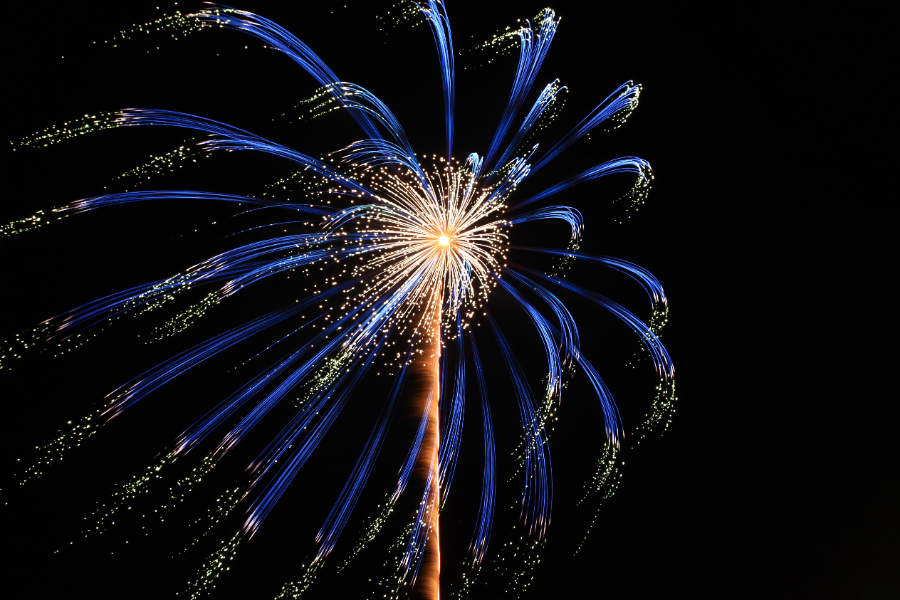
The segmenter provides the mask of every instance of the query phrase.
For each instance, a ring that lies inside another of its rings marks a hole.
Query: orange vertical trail
[[[437,308],[432,326],[432,340],[425,346],[422,376],[426,385],[423,391],[423,404],[427,404],[428,396],[432,398],[430,405],[426,406],[429,413],[426,431],[416,465],[416,471],[421,478],[423,486],[430,485],[426,501],[429,506],[427,517],[430,531],[426,543],[419,573],[414,590],[414,596],[426,600],[440,600],[440,555],[439,532],[440,485],[439,476],[440,422],[439,414],[440,394],[440,357],[441,353],[440,334],[441,311]],[[436,289],[437,306],[440,308],[441,288]],[[429,472],[432,473],[431,482],[427,481]]]

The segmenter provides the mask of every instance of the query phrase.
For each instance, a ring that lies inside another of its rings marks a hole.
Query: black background
[[[819,139],[807,133],[816,59],[802,18],[780,12],[717,12],[679,4],[652,11],[643,5],[556,2],[552,7],[564,18],[536,85],[557,77],[571,89],[561,122],[571,124],[626,79],[645,84],[640,106],[623,128],[576,145],[542,172],[530,192],[615,156],[636,155],[650,160],[656,177],[649,201],[622,226],[615,223],[622,209],[603,205],[623,189],[606,182],[558,197],[586,214],[585,251],[622,257],[650,269],[665,285],[672,316],[663,338],[678,368],[678,412],[667,434],[636,449],[626,440],[624,478],[618,493],[604,504],[585,549],[573,558],[589,517],[570,508],[602,442],[598,410],[580,404],[578,383],[565,399],[553,445],[558,507],[530,597],[889,598],[897,596],[898,525],[887,411],[897,396],[881,389],[876,351],[860,331],[878,329],[887,313],[864,292],[868,278],[844,250],[863,225],[856,214],[830,219],[837,206],[831,196],[812,192],[805,182],[816,175],[800,157]],[[80,519],[235,384],[217,365],[150,399],[32,486],[15,489],[15,461],[120,384],[174,352],[271,304],[273,285],[247,300],[237,299],[201,331],[146,347],[134,337],[151,326],[139,319],[64,359],[27,359],[3,377],[7,585],[35,596],[168,597],[188,579],[211,547],[172,561],[185,539],[178,511],[145,542],[125,546],[128,527],[51,554],[78,536]],[[170,12],[171,5],[23,5],[7,16],[7,138],[13,142],[52,123],[129,106],[168,108],[215,118],[305,151],[333,150],[355,138],[339,117],[291,127],[270,119],[309,94],[316,84],[298,66],[235,32],[202,32],[178,43],[143,34],[113,50],[100,43],[116,31]],[[184,269],[227,243],[229,207],[135,206],[79,217],[4,242],[4,338],[81,302]],[[444,139],[440,87],[433,44],[425,27],[378,32],[380,7],[351,2],[322,5],[252,2],[237,6],[268,16],[308,43],[343,79],[364,85],[391,105],[419,151],[440,153]],[[360,405],[334,427],[336,432],[257,536],[243,548],[213,597],[269,598],[296,572],[370,425],[374,403]],[[113,177],[190,136],[146,129],[112,130],[38,151],[8,152],[3,222],[114,188]],[[480,70],[461,70],[478,60],[458,58],[456,156],[484,150],[503,106],[516,59],[515,52]],[[636,348],[614,321],[582,317],[582,337],[618,400],[627,428],[643,415],[653,379],[634,377],[623,366]],[[240,153],[151,184],[249,194],[286,171],[277,160]],[[445,523],[445,583],[465,553],[480,481],[478,443],[462,453]],[[458,51],[537,11],[542,5],[452,5],[448,6]],[[368,577],[380,577],[383,556],[372,552],[345,574],[314,587],[309,596],[365,597]],[[646,304],[625,282],[600,278],[594,287],[637,310]],[[389,483],[403,445],[388,449],[371,481]],[[515,437],[497,393],[498,457]],[[223,487],[252,455],[249,448],[216,470]],[[498,515],[492,549],[503,543],[508,514]],[[217,487],[192,500],[198,512],[219,492]],[[359,511],[386,491],[373,484]],[[477,432],[477,409],[472,404],[466,432]],[[512,505],[518,483],[500,501]],[[474,597],[495,597],[484,587]]]

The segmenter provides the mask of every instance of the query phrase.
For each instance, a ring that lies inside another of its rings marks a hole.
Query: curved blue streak
[[[457,324],[456,365],[452,398],[442,431],[439,453],[441,499],[443,505],[448,497],[456,466],[464,420],[466,378],[465,380],[465,357],[462,328],[458,317]],[[447,380],[448,371],[442,368],[441,374],[442,380]]]
[[[158,200],[201,200],[220,201],[253,204],[286,209],[320,215],[331,215],[337,210],[326,206],[307,204],[286,203],[237,195],[197,191],[171,190],[155,190],[151,191],[136,191],[111,194],[83,199],[72,202],[60,212],[72,211],[77,213],[102,207],[139,201]]]
[[[211,119],[174,111],[130,108],[122,110],[117,121],[123,126],[157,125],[178,127],[207,132],[219,136],[199,143],[206,150],[253,150],[267,153],[281,157],[306,167],[318,174],[361,194],[376,197],[378,196],[351,179],[336,171],[324,162],[242,130]]]
[[[600,376],[594,368],[579,351],[575,357],[579,365],[583,368],[596,392],[600,401],[604,416],[604,420],[607,438],[613,445],[618,446],[620,441],[624,436],[624,430],[621,423],[621,418],[611,393]]]
[[[445,112],[445,124],[447,157],[448,161],[452,159],[452,152],[454,133],[455,79],[454,55],[450,25],[443,2],[439,0],[427,0],[428,6],[418,5],[425,17],[430,27],[436,44],[442,77]]]
[[[611,393],[608,389],[600,376],[577,347],[574,351],[574,358],[584,369],[600,401],[603,412],[607,438],[612,443],[617,445],[623,434],[620,417]],[[554,329],[529,303],[519,296],[511,286],[500,279],[501,284],[522,304],[535,324],[544,342],[549,359],[553,350],[551,330]],[[512,275],[524,283],[531,283],[531,287],[537,291],[538,286],[525,278],[507,269],[506,272]],[[557,331],[558,336],[562,337],[561,333]]]
[[[556,31],[559,21],[551,9],[544,9],[540,21],[538,32],[534,33],[530,25],[519,30],[520,42],[520,56],[508,103],[501,117],[500,122],[485,157],[485,164],[489,166],[493,157],[498,150],[507,132],[511,122],[531,88],[548,50]]]
[[[517,130],[513,139],[499,159],[497,159],[497,165],[504,165],[506,161],[518,148],[524,138],[537,121],[540,116],[554,103],[559,92],[567,88],[565,86],[559,87],[558,79],[545,86],[539,97],[524,119],[522,124]]]
[[[189,433],[183,435],[178,444],[178,451],[208,434],[227,417],[232,414],[263,388],[284,372],[297,360],[315,348],[316,344],[325,344],[310,359],[292,373],[251,410],[223,439],[216,448],[215,453],[223,454],[237,444],[247,432],[251,429],[292,389],[335,349],[342,337],[333,335],[356,313],[351,313],[342,319],[338,320],[326,328],[308,343],[258,377],[235,396],[228,399],[215,413],[193,428]],[[324,296],[317,295],[316,300]]]
[[[535,270],[524,268],[524,270],[576,293],[602,306],[621,320],[633,330],[640,338],[642,343],[650,354],[657,372],[661,377],[670,378],[674,377],[674,365],[663,344],[652,330],[632,313],[618,304],[595,292],[583,288],[564,279],[547,275]]]
[[[571,177],[513,206],[509,210],[515,210],[569,188],[580,183],[592,180],[606,175],[618,173],[635,173],[647,181],[650,164],[646,160],[636,157],[629,156],[615,159],[590,168],[581,173]]]
[[[629,80],[618,88],[602,102],[570,132],[554,145],[531,170],[532,174],[536,172],[581,137],[608,118],[625,109],[632,107],[640,90],[640,85],[636,86]]]
[[[357,308],[350,311],[343,317],[337,320],[291,358],[295,358],[309,350],[313,349],[316,343],[325,343],[308,361],[287,377],[255,407],[229,432],[218,446],[217,451],[224,453],[238,443],[247,432],[251,429],[290,391],[300,383],[342,343],[347,343],[340,335],[334,335],[339,331],[338,327],[342,327],[352,322],[352,318],[362,309]]]
[[[381,338],[371,352],[362,355],[362,364],[355,368],[351,368],[349,374],[345,371],[340,383],[349,378],[347,385],[338,395],[334,402],[321,417],[291,458],[288,463],[283,466],[253,505],[243,527],[245,534],[252,536],[291,483],[336,419],[354,390],[375,359],[385,340]],[[255,484],[270,466],[280,458],[315,419],[336,393],[337,384],[326,388],[324,396],[315,406],[303,411],[284,429],[293,428],[293,433],[282,442],[279,451],[270,456],[261,472],[256,477]]]
[[[180,354],[150,370],[118,389],[128,386],[124,394],[102,414],[112,413],[109,418],[113,418],[138,401],[171,380],[211,357],[288,318],[294,316],[314,302],[320,300],[322,296],[314,296],[301,303],[294,303],[285,308],[268,314],[212,338]]]
[[[584,221],[580,211],[572,207],[566,206],[548,206],[512,218],[507,222],[512,225],[536,220],[551,219],[558,219],[566,221],[570,225],[571,231],[571,235],[574,240],[580,240],[581,235],[584,225]]]
[[[347,153],[345,160],[369,166],[392,165],[400,165],[410,170],[416,177],[423,190],[432,200],[437,201],[437,197],[428,178],[417,161],[411,149],[407,150],[389,141],[373,139],[355,141],[344,149]]]
[[[575,251],[519,246],[512,246],[518,250],[525,250],[559,256],[570,257],[585,261],[598,263],[623,273],[638,283],[645,290],[653,305],[660,303],[666,306],[667,300],[662,286],[653,274],[637,264],[621,259],[605,256],[594,256]]]
[[[332,326],[316,336],[310,343],[304,344],[287,357],[280,360],[241,389],[228,397],[178,437],[176,445],[176,452],[186,452],[197,443],[202,440],[266,386],[272,382],[312,348],[316,342],[320,342],[336,330],[336,326]],[[238,441],[240,436],[233,430],[219,445],[217,451],[224,452]],[[327,292],[313,296],[306,302],[310,303],[318,301],[341,290],[334,289]],[[324,313],[309,322],[313,322],[322,317]],[[313,367],[309,364],[308,369]],[[321,357],[317,355],[316,360]],[[228,441],[232,442],[226,445]]]
[[[294,416],[262,451],[246,469],[254,475],[254,486],[291,446],[294,441],[327,404],[334,395],[346,383],[350,384],[347,389],[354,388],[360,378],[383,347],[386,337],[375,341],[369,353],[356,352],[347,365],[340,366],[339,375],[330,383],[315,391]]]
[[[481,364],[474,338],[470,331],[469,337],[481,401],[483,420],[484,452],[484,467],[481,497],[476,527],[470,546],[470,550],[476,563],[482,561],[487,550],[491,533],[496,492],[495,451],[491,413]]]
[[[351,475],[317,535],[316,540],[320,545],[315,560],[325,557],[330,553],[344,528],[374,465],[396,409],[397,401],[403,389],[412,352],[410,348],[403,364],[394,381],[387,404],[383,407],[377,423],[369,437],[363,452],[356,464]]]
[[[373,335],[368,342],[360,344],[355,348],[351,348],[348,352],[353,352],[351,367],[341,368],[341,375],[337,383],[325,389],[331,389],[336,386],[347,377],[347,372],[353,372],[359,362],[364,355],[373,360],[385,342],[391,329],[387,329],[382,335]],[[259,472],[263,464],[268,465],[284,452],[291,440],[287,434],[296,426],[289,424],[282,431],[267,447],[256,461],[252,463],[249,468],[255,472]],[[371,308],[367,317],[381,329],[386,325],[392,313],[385,313],[383,309]],[[340,319],[323,333],[338,330],[361,309],[357,308],[344,317]],[[348,346],[346,339],[342,345]],[[342,341],[339,337],[334,342]],[[267,458],[263,459],[264,454]]]
[[[529,525],[530,533],[537,532],[542,538],[549,524],[552,507],[552,472],[549,447],[544,439],[542,423],[537,411],[525,376],[508,343],[490,313],[486,311],[486,316],[506,362],[513,382],[525,438],[525,471],[526,477],[522,503],[522,514]]]
[[[580,348],[580,341],[577,327],[573,317],[567,307],[553,294],[543,287],[514,270],[506,268],[503,272],[514,278],[535,292],[551,309],[557,318],[560,325],[559,333],[561,350],[561,362],[565,365],[569,365]]]
[[[52,324],[55,329],[46,339],[52,339],[65,333],[64,339],[93,326],[116,315],[138,308],[179,289],[187,289],[195,285],[212,283],[241,276],[270,264],[266,262],[247,262],[252,258],[288,247],[299,247],[296,243],[298,236],[293,236],[292,242],[283,247],[279,246],[274,250],[270,248],[260,252],[252,253],[244,247],[230,251],[239,254],[244,251],[241,260],[227,261],[222,258],[231,256],[228,252],[193,266],[185,273],[178,276],[132,287],[74,308],[44,321],[44,324]],[[229,283],[220,291],[224,296],[233,291]],[[260,242],[249,246],[254,247],[264,243]],[[312,262],[318,257],[311,257]]]
[[[311,76],[331,93],[343,107],[350,109],[350,114],[368,136],[376,139],[381,138],[381,134],[364,112],[358,110],[354,102],[350,101],[337,75],[304,43],[291,33],[272,21],[253,13],[232,9],[226,6],[220,8],[203,11],[200,15],[204,22],[247,33],[253,36],[285,54],[307,71]]]
[[[548,382],[546,392],[549,398],[559,398],[561,391],[561,367],[559,353],[548,323],[528,301],[523,298],[520,293],[501,277],[495,279],[505,291],[506,291],[523,307],[535,326],[545,350],[548,366]]]

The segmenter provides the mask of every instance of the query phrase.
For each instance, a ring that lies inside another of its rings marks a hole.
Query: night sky
[[[625,3],[593,8],[570,0],[550,4],[563,19],[528,102],[554,77],[570,88],[560,121],[536,140],[549,145],[619,85],[630,79],[644,85],[640,105],[623,127],[575,144],[515,194],[521,198],[612,157],[638,155],[653,164],[655,179],[649,200],[620,225],[624,207],[608,202],[628,189],[629,176],[583,184],[552,199],[581,209],[586,221],[584,252],[624,258],[648,269],[664,284],[671,316],[662,338],[677,367],[678,410],[666,435],[638,446],[626,437],[622,484],[605,503],[582,551],[573,555],[594,512],[574,507],[603,443],[602,414],[582,375],[564,393],[559,425],[551,440],[555,502],[548,542],[527,598],[897,598],[900,591],[896,470],[889,458],[897,437],[882,434],[893,394],[882,392],[864,339],[843,315],[865,280],[827,239],[817,213],[833,205],[813,202],[796,185],[798,131],[782,124],[803,109],[799,82],[789,91],[783,77],[798,64],[792,18],[710,13],[678,4],[662,11]],[[250,376],[232,368],[246,356],[233,352],[148,397],[31,485],[17,489],[16,460],[99,403],[109,391],[177,352],[296,297],[282,278],[228,301],[182,335],[149,346],[143,342],[161,319],[126,317],[86,346],[54,359],[52,350],[25,358],[0,375],[7,435],[1,436],[7,584],[33,597],[164,598],[181,591],[216,543],[203,544],[173,559],[192,539],[186,528],[241,471],[274,430],[261,431],[219,466],[204,485],[161,523],[128,520],[101,536],[82,541],[83,519],[187,427]],[[101,43],[117,31],[173,12],[171,3],[89,3],[50,8],[36,3],[15,8],[6,42],[7,138],[12,142],[58,122],[126,107],[163,108],[201,115],[241,127],[312,155],[340,148],[360,136],[343,114],[298,125],[274,119],[318,86],[299,66],[246,35],[205,31],[174,43],[165,34],[141,35],[112,49]],[[82,215],[3,241],[3,339],[86,301],[175,273],[233,244],[223,236],[264,221],[233,217],[235,208],[205,203],[120,206]],[[248,2],[234,5],[278,22],[312,47],[339,76],[370,89],[396,113],[419,153],[443,149],[443,106],[434,44],[425,26],[377,31],[388,9],[374,3]],[[315,534],[350,470],[391,382],[383,375],[369,381],[253,540],[243,546],[211,598],[272,598],[311,553]],[[3,223],[82,198],[120,189],[116,176],[192,137],[186,129],[126,128],[101,132],[44,149],[8,151]],[[623,325],[585,302],[575,306],[583,346],[614,393],[628,433],[641,421],[652,397],[653,369],[625,367],[639,347]],[[517,57],[515,52],[481,68],[471,52],[457,59],[456,156],[484,152],[505,104]],[[460,461],[442,524],[445,598],[471,536],[481,481],[480,410],[469,402]],[[200,161],[141,189],[199,189],[250,195],[291,169],[275,157],[237,152]],[[540,3],[451,3],[448,7],[457,50],[465,50],[544,8]],[[363,597],[383,571],[385,534],[344,573],[323,577],[304,598]],[[333,558],[339,563],[360,521],[392,486],[407,436],[388,444]],[[497,368],[488,374],[500,460],[507,457],[521,429],[505,374]],[[491,301],[527,372],[538,372],[544,352],[513,304],[496,292]],[[580,266],[570,276],[649,318],[647,298],[629,280]],[[502,462],[492,551],[506,541],[522,481],[506,483]],[[534,245],[564,247],[565,226],[518,226],[514,234]],[[205,542],[227,539],[239,528],[241,506]],[[494,598],[490,562],[471,598]],[[399,413],[393,433],[411,428],[412,414]],[[181,473],[202,456],[199,452],[176,464]],[[843,230],[856,233],[859,222],[849,219]]]

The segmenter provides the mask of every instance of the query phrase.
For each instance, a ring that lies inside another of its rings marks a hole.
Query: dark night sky
[[[656,178],[648,203],[623,226],[606,205],[581,201],[593,192],[612,198],[621,189],[604,183],[556,198],[582,209],[587,224],[584,251],[622,257],[646,267],[662,281],[670,301],[671,319],[663,337],[678,370],[679,408],[670,431],[636,450],[626,443],[623,484],[603,508],[584,552],[571,557],[584,529],[583,514],[570,508],[602,437],[596,406],[580,406],[576,384],[560,412],[563,425],[552,442],[558,502],[549,541],[529,597],[648,598],[895,598],[900,590],[897,499],[888,482],[893,439],[881,434],[891,396],[882,392],[869,346],[843,313],[873,307],[838,238],[819,213],[834,206],[827,197],[813,203],[797,180],[800,125],[784,124],[801,109],[803,75],[784,83],[806,54],[793,32],[794,18],[712,13],[678,5],[658,13],[636,3],[590,8],[570,0],[550,4],[564,18],[535,87],[556,77],[571,88],[563,118],[572,124],[624,80],[645,84],[640,106],[623,128],[572,148],[541,174],[534,191],[614,156],[638,155],[652,162]],[[225,371],[227,361],[154,396],[92,441],[96,442],[22,492],[9,484],[15,460],[120,384],[193,341],[199,341],[272,298],[237,300],[203,330],[147,348],[132,337],[151,326],[150,320],[134,321],[63,360],[26,360],[1,378],[8,434],[4,439],[3,487],[10,583],[20,577],[36,597],[90,593],[93,598],[171,598],[205,555],[199,551],[175,561],[185,518],[178,511],[145,542],[124,547],[128,526],[55,557],[51,552],[77,536],[79,519],[235,384]],[[69,6],[51,11],[37,3],[19,7],[7,19],[16,26],[7,41],[7,136],[12,142],[51,124],[90,113],[128,107],[167,108],[216,118],[308,152],[333,150],[355,138],[340,116],[323,125],[283,127],[270,119],[311,93],[316,84],[299,67],[236,32],[204,32],[177,44],[147,35],[113,50],[90,44],[112,33],[169,12],[170,4]],[[222,247],[224,230],[207,227],[235,212],[222,206],[133,206],[75,218],[4,242],[3,338],[85,301],[183,269]],[[377,7],[351,1],[301,10],[298,3],[248,1],[234,6],[265,15],[305,40],[342,78],[366,86],[393,108],[418,150],[439,152],[443,142],[441,91],[433,45],[425,27],[378,33]],[[337,492],[354,458],[354,442],[371,424],[362,410],[338,423],[324,457],[304,472],[259,536],[244,548],[213,598],[270,598],[311,548],[311,538]],[[185,140],[188,134],[134,128],[100,133],[41,151],[7,153],[7,197],[0,211],[3,223],[101,191],[115,175]],[[484,150],[504,103],[516,59],[511,54],[487,69],[458,71],[457,155]],[[615,321],[580,318],[585,349],[592,343],[628,426],[641,418],[654,378],[636,379],[622,367],[635,349]],[[184,188],[248,194],[285,172],[282,162],[243,153],[171,178]],[[457,1],[448,7],[458,50],[537,12],[543,4],[497,3],[469,14]],[[478,412],[472,402],[466,431],[478,439],[460,458],[446,544],[467,543],[473,520],[464,501],[480,483]],[[309,595],[366,589],[367,572],[379,574],[381,555]],[[599,290],[646,315],[646,303],[627,285],[612,279]],[[250,456],[245,454],[216,470],[223,486]],[[216,495],[217,489],[197,492],[197,511]],[[839,231],[854,236],[860,221],[848,218]],[[394,461],[372,476],[390,483]],[[234,520],[219,530],[226,537],[237,528]]]

